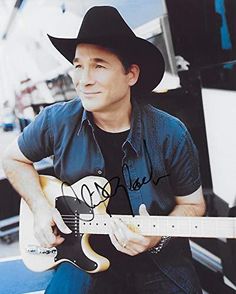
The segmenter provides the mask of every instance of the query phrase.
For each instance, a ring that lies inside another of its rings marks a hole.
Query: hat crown
[[[136,37],[132,30],[127,24],[120,14],[116,8],[109,6],[95,6],[88,10],[84,18],[79,31],[77,38],[83,40],[102,39],[113,38],[111,39],[120,38],[132,38]]]
[[[109,6],[95,6],[88,10],[83,19],[77,38],[70,39],[64,38],[49,37],[52,43],[55,47],[68,61],[72,63],[75,56],[76,48],[78,44],[85,43],[98,45],[114,51],[121,57],[123,57],[131,63],[138,64],[140,68],[140,73],[138,81],[132,88],[134,94],[144,93],[153,90],[161,80],[165,69],[164,59],[160,51],[151,43],[144,39],[137,37],[119,13],[116,8]]]

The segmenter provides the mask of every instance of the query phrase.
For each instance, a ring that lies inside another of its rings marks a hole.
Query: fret
[[[137,216],[133,217],[128,215],[113,215],[112,218],[119,218],[132,230],[137,233],[149,236],[162,236],[164,235],[180,237],[192,237],[221,238],[236,238],[236,218],[224,217],[193,217],[159,216]],[[103,215],[95,215],[93,220],[88,222],[84,221],[79,221],[79,230],[81,233],[96,234],[109,234],[110,230],[110,223],[111,217],[105,214]],[[80,215],[81,218],[88,218],[88,215]]]

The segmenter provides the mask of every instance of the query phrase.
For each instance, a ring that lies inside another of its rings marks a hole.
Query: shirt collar
[[[131,128],[127,138],[123,145],[124,148],[128,145],[132,148],[134,152],[138,155],[140,154],[142,137],[142,129],[141,114],[141,110],[140,106],[136,100],[137,99],[132,99],[132,103],[131,122]],[[84,109],[83,110],[81,122],[77,135],[79,135],[81,131],[85,126],[86,125],[88,125],[93,128],[92,119],[92,114]]]
[[[131,128],[128,136],[123,146],[125,147],[128,143],[134,152],[135,150],[136,155],[139,155],[141,150],[142,132],[141,112],[141,110],[140,106],[136,100],[137,99],[132,99],[132,103],[131,122]]]
[[[83,110],[82,117],[80,126],[78,131],[77,134],[78,135],[80,134],[82,129],[83,129],[85,125],[90,125],[93,129],[92,122],[92,118],[91,113],[87,111],[84,108]]]

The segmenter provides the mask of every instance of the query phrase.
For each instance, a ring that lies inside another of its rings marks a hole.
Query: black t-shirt
[[[116,189],[117,185],[125,187],[124,179],[122,173],[122,160],[123,156],[122,145],[127,137],[130,130],[118,133],[114,133],[106,132],[99,128],[95,126],[95,132],[96,138],[104,158],[105,164],[105,176],[111,184],[112,196],[109,201],[107,212],[113,214],[132,214],[132,212],[129,203],[129,199],[127,194],[123,188]]]
[[[126,187],[122,173],[122,159],[124,155],[122,150],[122,146],[128,135],[129,131],[130,130],[118,133],[110,133],[102,130],[95,125],[95,133],[96,139],[99,145],[105,161],[105,177],[111,182],[112,196],[117,185],[117,180],[119,180],[119,185]],[[90,242],[92,247],[97,253],[106,257],[110,260],[112,268],[122,271],[131,272],[151,272],[156,269],[156,266],[151,258],[150,253],[145,252],[135,256],[130,256],[119,251],[112,244],[108,235],[92,235],[90,238]],[[131,215],[130,204],[126,190],[120,187],[110,199],[106,212],[112,215],[114,214]],[[110,181],[113,177],[115,180]]]

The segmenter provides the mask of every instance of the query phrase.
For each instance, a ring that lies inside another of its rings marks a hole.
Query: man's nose
[[[94,83],[94,81],[92,73],[90,69],[83,69],[83,71],[82,71],[79,79],[79,83],[82,87],[83,86],[89,85]]]

